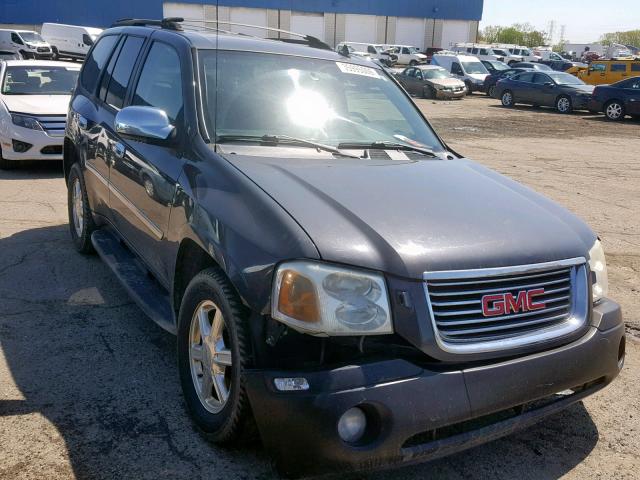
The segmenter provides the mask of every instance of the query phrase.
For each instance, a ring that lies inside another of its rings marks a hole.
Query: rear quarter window
[[[640,72],[640,63],[632,63],[631,66],[631,71],[634,72]]]
[[[99,76],[109,59],[119,36],[114,35],[110,35],[101,38],[95,46],[86,60],[80,78],[80,84],[91,93],[95,92]]]
[[[627,68],[627,65],[624,63],[614,63],[616,64],[611,64],[611,72],[626,72]]]

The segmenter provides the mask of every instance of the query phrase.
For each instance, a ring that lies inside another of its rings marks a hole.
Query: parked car
[[[509,78],[504,78],[497,82],[494,92],[496,97],[500,99],[504,107],[513,107],[518,103],[539,106],[555,107],[558,112],[565,114],[570,113],[574,110],[586,110],[594,87],[586,84],[579,79],[569,74],[562,72],[540,72],[530,71],[521,73]]]
[[[534,69],[518,67],[510,68],[507,70],[502,71],[495,74],[490,74],[485,78],[484,83],[483,92],[484,90],[489,97],[494,97],[495,89],[496,84],[500,79],[513,77],[516,74],[528,71],[532,71]]]
[[[521,68],[532,69],[542,71],[552,71],[553,69],[547,65],[541,63],[535,62],[518,62],[520,63],[515,63],[510,66],[513,68]]]
[[[22,59],[49,59],[53,56],[51,47],[37,32],[26,30],[0,29],[0,50],[18,53]]]
[[[435,54],[432,59],[432,64],[440,66],[446,69],[455,77],[463,81],[467,88],[467,93],[470,94],[476,91],[484,91],[484,80],[489,74],[488,70],[477,57],[464,55],[459,55],[446,53],[444,54]]]
[[[54,58],[57,59],[61,57],[75,59],[83,60],[96,39],[103,29],[82,26],[51,23],[43,23],[41,31],[41,35],[51,46]]]
[[[493,46],[507,51],[512,55],[522,57],[522,61],[527,62],[538,62],[542,57],[536,54],[528,47],[511,44],[493,44]]]
[[[427,62],[427,56],[423,53],[417,47],[405,45],[390,45],[386,44],[381,46],[383,49],[393,55],[397,56],[397,65],[410,65],[412,66],[425,63]]]
[[[25,60],[8,60],[0,63],[0,146],[0,169],[8,169],[14,167],[21,160],[61,160],[64,133],[71,92],[75,86],[79,71],[79,66],[62,62]]]
[[[472,43],[457,43],[451,50],[457,53],[471,55],[483,60],[489,60],[500,61],[510,65],[510,64],[523,61],[523,57],[519,56],[513,55],[506,50],[490,46],[492,45],[484,45]]]
[[[104,32],[89,52],[72,99],[65,141],[64,175],[68,187],[70,236],[78,252],[96,250],[145,313],[177,337],[177,359],[184,400],[198,429],[215,442],[229,445],[258,433],[282,474],[292,476],[349,471],[424,461],[495,439],[529,425],[603,388],[617,376],[624,362],[625,331],[619,306],[608,298],[605,252],[593,231],[569,211],[516,182],[454,153],[437,135],[408,95],[376,64],[354,56],[347,59],[315,40],[312,46],[238,35],[181,30],[180,22],[128,20]],[[173,192],[167,205],[147,193],[138,173],[119,167],[126,160],[134,170],[155,166],[155,178]]]
[[[598,60],[593,62],[589,65],[577,72],[577,76],[587,84],[595,85],[612,84],[631,77],[640,76],[640,58],[629,58],[627,59],[618,59]]]
[[[16,52],[0,50],[0,60],[18,60],[22,58],[20,54]]]
[[[594,113],[604,112],[607,119],[614,121],[622,121],[627,114],[635,118],[640,118],[640,76],[621,81],[611,85],[596,86],[587,108]]]
[[[387,51],[380,45],[371,44],[354,42],[341,42],[336,47],[336,51],[340,52],[346,47],[350,54],[355,54],[359,56],[366,57],[381,61],[386,67],[392,67],[398,62],[398,56]]]
[[[555,52],[542,51],[543,55],[541,60],[539,60],[539,63],[549,66],[553,70],[563,72],[576,67],[586,67],[587,65],[581,62],[577,62],[568,60],[564,58]]]
[[[498,73],[509,69],[511,67],[505,63],[501,61],[493,60],[481,60],[482,64],[483,64],[490,74]]]
[[[466,94],[466,86],[462,81],[452,76],[448,71],[441,67],[433,65],[423,65],[414,67],[408,67],[395,77],[410,94],[432,99],[434,98],[441,99],[463,98]]]

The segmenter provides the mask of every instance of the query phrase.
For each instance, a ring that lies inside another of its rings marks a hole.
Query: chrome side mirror
[[[157,108],[145,106],[129,106],[118,112],[115,118],[115,129],[118,134],[155,140],[167,140],[176,129],[170,122],[166,114],[163,110]]]

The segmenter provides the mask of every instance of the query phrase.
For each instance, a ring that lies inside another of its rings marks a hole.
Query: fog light
[[[345,412],[340,418],[338,424],[338,434],[342,440],[348,443],[356,443],[362,438],[365,432],[367,424],[365,413],[359,407],[353,407]]]
[[[309,390],[309,384],[306,378],[300,377],[296,378],[274,378],[274,384],[277,390],[282,391],[304,391]]]
[[[32,144],[13,139],[12,142],[14,152],[21,153],[28,151],[32,146]]]

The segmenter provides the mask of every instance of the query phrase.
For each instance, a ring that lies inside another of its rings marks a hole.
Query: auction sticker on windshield
[[[340,70],[344,73],[365,76],[373,78],[380,78],[378,72],[373,68],[353,64],[338,62],[336,64]]]

